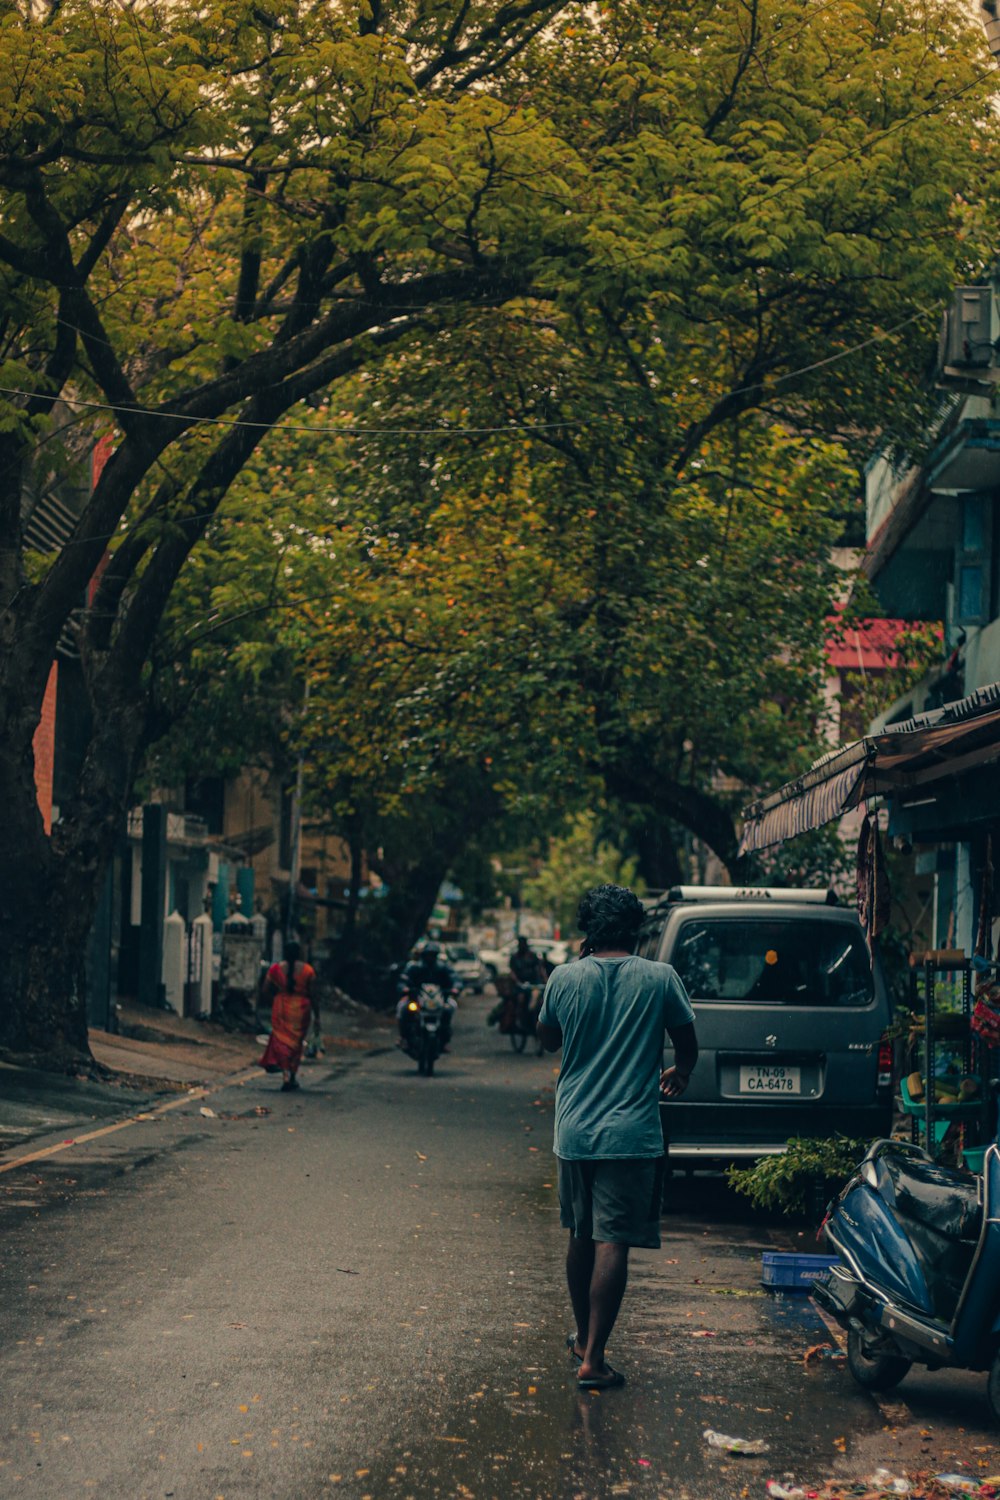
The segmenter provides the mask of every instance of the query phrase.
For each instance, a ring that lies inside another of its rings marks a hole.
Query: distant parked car
[[[478,954],[468,946],[455,944],[445,947],[444,956],[464,989],[472,990],[475,994],[482,994],[488,977],[486,966]]]

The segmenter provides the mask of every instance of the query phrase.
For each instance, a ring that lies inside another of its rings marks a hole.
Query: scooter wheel
[[[1000,1423],[1000,1349],[994,1357],[989,1373],[987,1384],[987,1397],[991,1412],[995,1422]]]
[[[864,1389],[872,1391],[887,1391],[897,1386],[911,1368],[912,1361],[901,1355],[888,1352],[866,1352],[862,1334],[852,1326],[848,1331],[847,1365],[852,1377]]]

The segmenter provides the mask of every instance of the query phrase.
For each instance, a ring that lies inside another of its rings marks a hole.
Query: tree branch
[[[519,28],[522,24],[540,18],[530,31],[530,35],[518,44],[516,36],[513,40],[515,52],[547,24],[566,6],[566,0],[526,0],[523,4],[501,5],[489,25],[484,27],[475,38],[463,47],[452,47],[447,40],[439,54],[415,74],[414,81],[418,89],[423,89],[443,72],[449,68],[479,56],[496,41]],[[470,73],[458,87],[467,87],[474,75]]]
[[[715,132],[728,116],[735,104],[740,83],[754,56],[759,36],[758,0],[749,0],[750,24],[750,33],[739,57],[734,75],[729,88],[712,113],[704,126],[704,134],[711,139]]]
[[[220,442],[187,493],[193,515],[179,521],[177,530],[159,544],[142,574],[108,658],[107,681],[137,683],[180,570],[246,462],[279,417],[319,386],[325,385],[361,367],[371,356],[372,343],[384,348],[410,334],[420,323],[419,318],[400,322],[335,351],[311,367],[254,396],[244,409],[243,419],[248,425],[235,427]]]

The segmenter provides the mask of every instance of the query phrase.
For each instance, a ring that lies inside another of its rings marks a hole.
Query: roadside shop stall
[[[1000,1069],[1000,967],[994,957],[998,924],[992,852],[1000,846],[1000,682],[937,709],[885,727],[818,760],[807,772],[746,808],[741,854],[764,850],[853,812],[863,814],[857,856],[857,909],[871,949],[889,922],[891,899],[878,810],[895,848],[937,848],[946,877],[935,875],[933,924],[940,946],[925,946],[909,954],[909,995],[900,1015],[899,1108],[912,1138],[942,1160],[978,1169],[986,1144],[995,1137],[997,1104],[994,1083]]]

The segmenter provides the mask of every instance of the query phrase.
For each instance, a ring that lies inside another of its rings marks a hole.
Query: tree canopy
[[[80,1044],[79,961],[88,909],[147,744],[162,730],[151,668],[171,595],[232,485],[271,428],[327,389],[328,439],[363,427],[342,463],[349,492],[371,496],[382,464],[381,515],[368,550],[402,580],[418,580],[420,539],[392,514],[405,461],[421,505],[431,500],[444,565],[463,583],[454,537],[482,531],[562,667],[553,682],[586,685],[553,719],[589,768],[607,762],[625,786],[636,768],[623,746],[644,729],[677,813],[691,798],[677,760],[711,744],[716,722],[697,695],[727,672],[747,722],[747,754],[770,743],[767,705],[756,704],[749,654],[737,671],[739,591],[686,617],[666,564],[646,578],[646,557],[674,553],[674,574],[727,558],[727,515],[767,500],[779,554],[789,536],[782,508],[803,507],[831,463],[829,444],[856,451],[876,427],[911,443],[920,425],[919,377],[935,303],[976,255],[974,202],[989,154],[988,75],[977,31],[945,0],[730,0],[701,4],[421,3],[149,0],[124,7],[107,0],[2,0],[0,59],[0,536],[0,784],[18,860],[0,872],[0,944],[17,969],[0,1043],[23,1050],[40,1031]],[[81,658],[93,725],[76,789],[50,841],[33,798],[31,746],[51,661],[68,628]],[[61,549],[42,562],[31,554],[31,506],[99,433],[111,452]],[[437,698],[470,690],[477,664],[440,589],[422,627],[464,651]],[[658,675],[685,682],[691,732],[671,719],[647,683]],[[516,526],[540,529],[523,556],[502,539],[500,493],[521,512]],[[514,659],[525,674],[550,671],[523,630]],[[380,669],[407,693],[395,646],[383,640]],[[516,702],[489,695],[502,727],[517,721]],[[810,591],[823,562],[805,557],[796,589]],[[75,437],[52,415],[57,398],[76,416]],[[385,774],[424,775],[418,752]],[[569,549],[575,566],[558,573],[545,560]],[[777,584],[762,609],[780,611],[786,598]],[[461,488],[443,477],[466,457]]]

